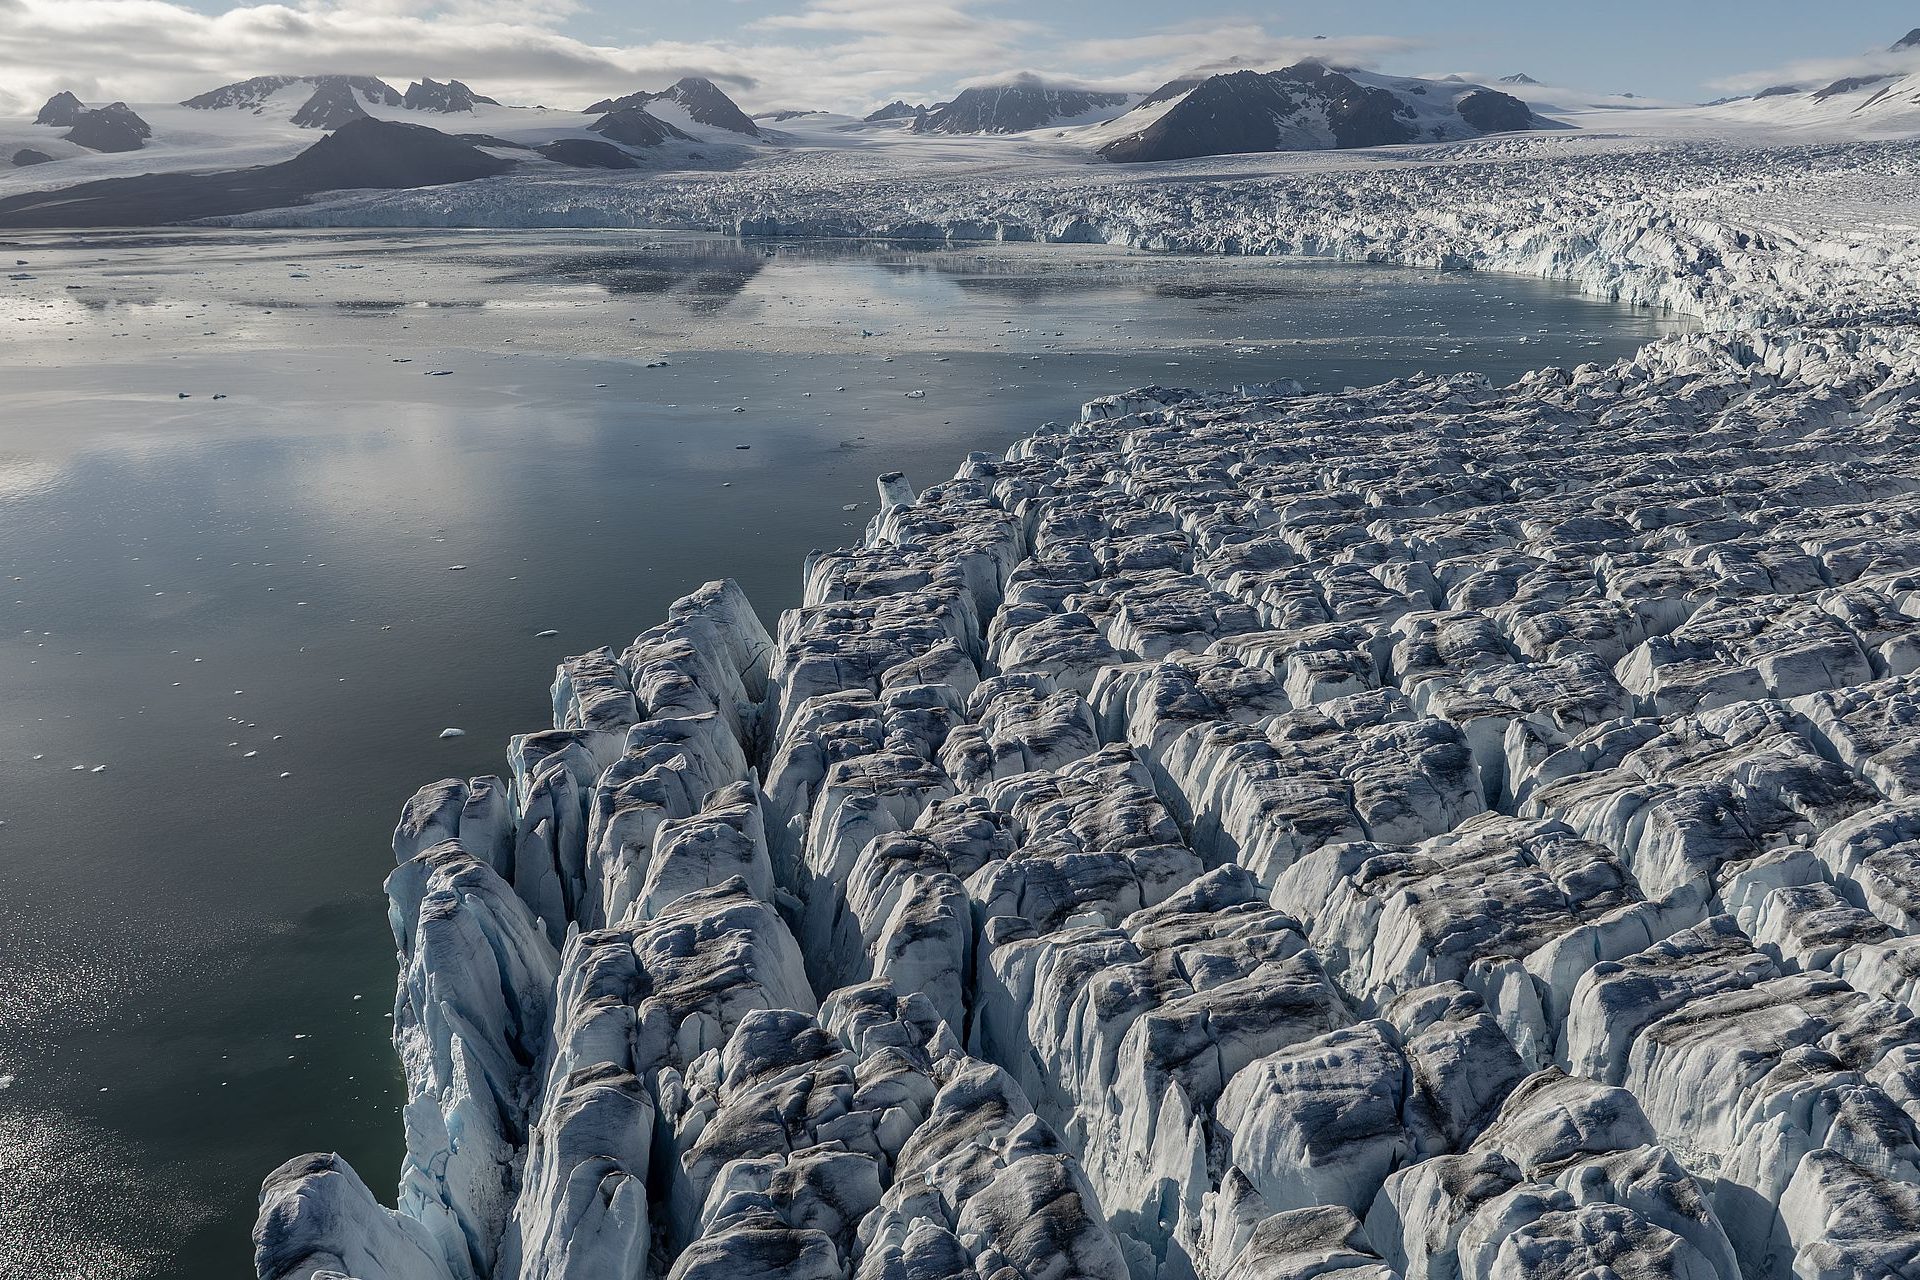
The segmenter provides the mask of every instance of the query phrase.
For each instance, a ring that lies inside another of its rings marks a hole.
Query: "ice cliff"
[[[1240,255],[1289,255],[1500,271],[1566,280],[1592,295],[1680,310],[1722,327],[1878,321],[1908,323],[1920,315],[1920,251],[1907,228],[1920,193],[1920,157],[1910,142],[1790,145],[1549,134],[1496,138],[1388,152],[1214,158],[1142,168],[993,154],[973,164],[911,167],[896,156],[816,149],[771,154],[733,171],[660,174],[641,184],[603,175],[523,175],[441,189],[357,194],[320,205],[246,215],[241,225],[638,227],[697,229],[766,236],[867,236],[925,242],[976,240],[1121,245],[1145,250]]]
[[[1910,303],[1908,261],[1887,247],[1873,290],[1816,290],[1816,278],[1873,280],[1875,263],[1840,246],[1677,221],[1623,199],[1610,220],[1557,239],[1515,229],[1515,252],[1608,266],[1591,279],[1734,321],[1767,313],[1802,321],[1663,340],[1617,366],[1542,370],[1504,388],[1477,377],[1417,378],[1336,394],[1143,390],[1109,398],[919,493],[892,475],[860,546],[808,558],[803,603],[768,630],[733,584],[708,584],[627,647],[570,658],[555,675],[552,724],[511,741],[506,776],[437,782],[403,812],[388,889],[401,968],[394,1037],[407,1074],[407,1158],[394,1210],[336,1156],[302,1156],[267,1179],[255,1241],[262,1280],[634,1280],[637,1276],[889,1280],[1913,1280],[1920,1264],[1920,337],[1890,322]],[[1374,235],[1423,237],[1443,198]],[[1600,197],[1535,193],[1543,217]]]

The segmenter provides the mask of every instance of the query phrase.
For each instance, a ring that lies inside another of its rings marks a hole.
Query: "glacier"
[[[1296,252],[1555,275],[1603,295],[1688,310],[1709,325],[1612,365],[1539,370],[1507,386],[1461,374],[1307,395],[1298,385],[1124,391],[921,490],[892,473],[859,545],[806,558],[803,603],[766,626],[734,583],[708,583],[635,640],[560,664],[549,725],[512,739],[503,776],[435,782],[402,812],[387,886],[400,969],[394,1036],[407,1079],[407,1156],[393,1209],[335,1155],[303,1155],[267,1178],[254,1240],[262,1280],[554,1280],[782,1276],[879,1280],[1911,1280],[1920,1274],[1920,794],[1920,258],[1901,219],[1915,162],[1874,143],[1779,149],[1520,140],[1464,144],[1416,164],[1375,160],[1158,180],[1015,173],[984,189],[883,174],[755,190],[739,174],[684,177],[635,199],[630,216],[759,232],[1088,240],[1197,252]],[[487,212],[484,184],[302,209],[316,219]],[[567,217],[590,183],[518,187],[519,218]]]

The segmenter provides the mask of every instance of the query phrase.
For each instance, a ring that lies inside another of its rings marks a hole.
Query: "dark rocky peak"
[[[1455,103],[1455,109],[1465,122],[1482,133],[1523,131],[1532,128],[1533,115],[1527,104],[1511,95],[1483,87],[1465,95]]]
[[[35,124],[60,127],[71,127],[86,110],[84,105],[72,92],[62,91],[48,100],[36,117]]]
[[[723,90],[706,78],[688,77],[677,82],[661,96],[679,103],[696,123],[757,137],[760,131],[753,122]]]
[[[123,102],[116,102],[106,107],[82,112],[64,138],[79,145],[99,152],[116,153],[140,150],[151,135],[151,127]]]
[[[343,82],[336,80],[320,86],[306,102],[291,118],[291,122],[298,127],[332,131],[358,119],[370,118],[353,89]]]
[[[1541,82],[1524,73],[1517,73],[1511,75],[1500,77],[1498,83],[1507,85],[1526,86],[1538,86]]]
[[[643,106],[632,105],[619,108],[606,114],[589,129],[612,141],[634,147],[653,147],[670,140],[693,140],[686,133],[649,114]]]
[[[728,95],[710,80],[700,77],[685,77],[665,90],[657,92],[640,91],[617,98],[604,99],[586,108],[586,114],[607,114],[630,108],[643,108],[655,102],[668,101],[678,104],[694,123],[755,137],[760,136],[759,129]]]
[[[1899,52],[1916,49],[1920,49],[1920,27],[1916,27],[1890,47],[1890,51]]]
[[[928,106],[910,104],[899,98],[864,117],[864,121],[869,123],[882,122],[900,119],[914,119],[925,115],[929,110]]]
[[[570,167],[612,170],[636,169],[640,167],[639,162],[627,152],[609,142],[575,138],[557,140],[537,148],[538,153],[548,159]]]
[[[406,109],[442,113],[471,112],[476,104],[499,105],[496,100],[477,94],[458,79],[443,84],[428,78],[412,83],[403,96],[402,104]]]
[[[33,148],[24,148],[15,152],[10,160],[14,167],[25,167],[52,162],[54,157]]]

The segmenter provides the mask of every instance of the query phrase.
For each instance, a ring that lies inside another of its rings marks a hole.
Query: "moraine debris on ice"
[[[1151,389],[1113,397],[920,493],[890,474],[861,546],[808,558],[804,604],[767,630],[732,583],[707,585],[632,643],[561,663],[552,726],[512,740],[509,777],[435,783],[407,806],[388,889],[403,971],[394,1027],[409,1089],[400,1207],[386,1210],[337,1156],[303,1156],[268,1179],[256,1241],[262,1277],[423,1280],[797,1277],[1160,1280],[1639,1277],[1679,1280],[1890,1280],[1920,1253],[1920,763],[1919,360],[1901,330],[1806,330],[1668,339],[1618,367],[1542,371],[1504,388],[1473,376],[1415,379],[1335,396],[1276,386],[1220,395]]]

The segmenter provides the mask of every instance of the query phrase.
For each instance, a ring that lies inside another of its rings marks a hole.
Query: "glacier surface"
[[[407,1158],[394,1210],[335,1155],[301,1156],[267,1179],[255,1241],[262,1280],[633,1280],[636,1276],[1022,1280],[1915,1280],[1920,1271],[1920,340],[1912,328],[1920,261],[1894,212],[1913,164],[1870,144],[1760,155],[1701,144],[1620,157],[1489,142],[1448,163],[974,194],[873,182],[756,197],[727,177],[683,181],[658,198],[749,231],[978,233],[1225,252],[1305,252],[1529,271],[1703,316],[1711,331],[1657,342],[1619,365],[1540,370],[1507,387],[1460,375],[1307,396],[1296,385],[1120,393],[920,492],[891,475],[860,545],[807,558],[804,603],[766,627],[736,585],[709,583],[628,646],[572,657],[555,674],[552,725],[512,739],[504,778],[448,779],[420,791],[400,818],[388,891],[401,968],[394,1038],[407,1074]],[[1795,205],[1824,182],[1852,212]],[[388,202],[485,199],[483,184]]]

